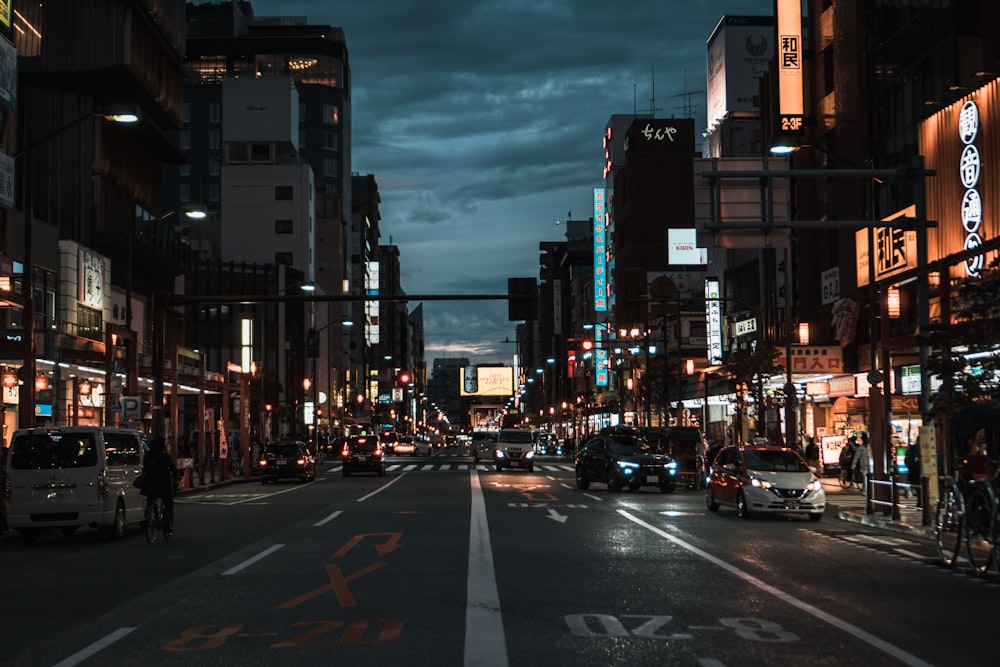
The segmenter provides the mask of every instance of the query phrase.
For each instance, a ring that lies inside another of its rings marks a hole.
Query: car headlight
[[[771,489],[773,486],[769,481],[763,480],[753,477],[751,481],[752,486],[764,489]]]
[[[639,464],[633,462],[619,461],[618,460],[617,465],[621,472],[626,475],[631,475],[639,469]]]
[[[534,452],[532,451],[528,451],[524,457],[529,459],[534,457]]]
[[[808,484],[806,488],[809,491],[814,492],[818,491],[822,489],[822,484],[819,479],[815,479]]]
[[[501,450],[496,450],[495,454],[496,458],[504,458],[504,452]]]
[[[672,461],[663,465],[666,469],[676,470],[677,466],[677,465],[676,461]]]

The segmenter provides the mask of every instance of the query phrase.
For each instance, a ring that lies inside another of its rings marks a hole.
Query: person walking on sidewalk
[[[812,436],[805,436],[806,443],[805,450],[805,457],[807,465],[815,469],[815,474],[818,476],[822,476],[822,468],[819,460],[820,458],[820,451],[818,446]]]
[[[917,506],[922,508],[921,499],[921,465],[919,439],[908,445],[904,458],[904,462],[907,468],[907,478],[917,500]]]

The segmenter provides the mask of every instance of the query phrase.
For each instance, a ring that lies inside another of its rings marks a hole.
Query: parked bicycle
[[[156,542],[158,532],[162,532],[164,540],[169,540],[173,532],[163,519],[163,500],[157,496],[153,498],[147,498],[145,509],[145,530],[148,543],[152,544]]]
[[[956,562],[964,540],[966,556],[973,570],[979,573],[986,573],[995,563],[1000,567],[996,543],[1000,535],[996,465],[983,455],[968,456],[961,461],[952,475],[941,478],[939,496],[935,512],[934,527],[935,542],[940,560],[945,565],[950,567]]]

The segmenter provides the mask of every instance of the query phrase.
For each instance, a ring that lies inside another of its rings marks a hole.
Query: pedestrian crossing
[[[452,463],[386,463],[386,472],[452,472],[456,471],[467,472],[471,469],[476,469],[481,472],[495,472],[495,466],[489,463],[463,462],[456,462]],[[537,462],[533,465],[534,471],[545,472],[575,472],[573,464],[550,464]],[[343,464],[337,463],[322,472],[329,474],[342,472]]]

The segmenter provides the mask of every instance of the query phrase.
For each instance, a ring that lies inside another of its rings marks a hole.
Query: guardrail
[[[931,525],[931,516],[930,503],[925,502],[928,497],[929,481],[926,476],[922,477],[919,485],[899,481],[896,475],[891,475],[888,480],[879,480],[869,473],[866,477],[866,514],[873,515],[876,507],[881,507],[884,513],[891,516],[892,520],[897,521],[901,519],[901,507],[910,505],[910,503],[901,503],[900,495],[901,491],[905,491],[907,496],[914,495],[913,506],[921,511],[921,526],[927,526]]]

